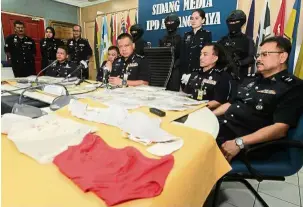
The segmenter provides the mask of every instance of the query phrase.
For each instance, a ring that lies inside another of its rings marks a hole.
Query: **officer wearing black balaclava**
[[[228,27],[229,33],[220,40],[219,39],[218,43],[224,46],[226,50],[229,61],[228,69],[233,75],[235,77],[241,82],[243,78],[250,74],[247,69],[254,64],[255,45],[253,39],[242,33],[241,30],[242,26],[246,23],[246,17],[245,13],[241,10],[235,10],[227,17],[226,22]]]
[[[41,70],[48,66],[52,61],[56,60],[56,55],[58,47],[64,45],[63,41],[59,39],[55,38],[55,31],[53,27],[47,27],[45,30],[45,38],[41,39],[40,42],[40,48],[42,59]]]
[[[160,41],[159,39],[159,46],[162,47],[174,47],[174,60],[175,60],[173,69],[167,87],[168,90],[179,91],[180,89],[180,60],[181,35],[177,34],[177,29],[180,25],[180,21],[179,17],[175,14],[171,14],[166,17],[164,22],[166,27],[167,33]]]
[[[130,29],[130,32],[133,38],[133,40],[135,44],[135,53],[142,56],[144,55],[144,47],[147,47],[147,43],[142,37],[144,33],[144,31],[140,24],[134,24],[136,25],[132,25]]]

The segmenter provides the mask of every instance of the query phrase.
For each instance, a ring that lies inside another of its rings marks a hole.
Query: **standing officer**
[[[56,60],[56,58],[57,48],[62,45],[64,45],[63,41],[59,39],[55,38],[55,31],[53,27],[47,27],[45,31],[45,38],[41,39],[40,43],[40,47],[42,59],[42,65],[41,70],[48,66],[52,61]]]
[[[34,40],[31,38],[25,35],[25,32],[24,23],[18,20],[14,22],[14,24],[15,34],[10,35],[6,38],[5,42],[5,46],[4,48],[5,52],[8,57],[9,62],[11,62],[13,71],[15,77],[25,77],[36,74],[35,67],[35,61],[34,57],[36,53],[36,49]]]
[[[147,61],[144,57],[139,55],[134,52],[134,48],[135,46],[131,35],[127,33],[123,33],[118,36],[117,41],[121,57],[117,58],[112,65],[113,66],[109,65],[109,69],[111,72],[109,80],[109,83],[113,85],[126,85],[130,86],[147,85],[149,84],[150,77],[149,73],[149,65]]]
[[[174,65],[171,76],[168,83],[167,88],[169,90],[175,91],[179,91],[180,89],[180,78],[181,80],[180,71],[180,55],[181,41],[181,37],[178,33],[177,35],[177,30],[180,24],[180,22],[179,17],[175,14],[169,14],[165,19],[165,24],[167,32],[167,36],[166,34],[160,41],[159,39],[159,46],[162,47],[174,47],[174,61],[175,59]]]
[[[224,71],[224,66],[225,68],[227,62],[225,56],[224,50],[220,44],[214,43],[209,43],[204,46],[201,52],[200,61],[200,69],[197,71],[193,71],[185,88],[185,92],[192,94],[192,98],[199,100],[208,100],[208,108],[214,109],[228,101],[231,91],[231,81],[232,77],[228,72]]]
[[[135,44],[135,53],[139,55],[144,55],[144,47],[147,47],[147,43],[143,38],[144,31],[142,27],[138,24],[134,24],[136,25],[132,25],[130,29],[130,32],[133,38],[133,40]]]
[[[269,141],[280,139],[286,136],[289,129],[296,126],[299,118],[303,111],[303,100],[302,96],[303,86],[303,81],[287,71],[287,63],[291,49],[291,42],[285,38],[276,36],[264,40],[261,44],[260,54],[257,55],[257,69],[260,76],[244,80],[242,84],[238,88],[237,95],[232,101],[221,106],[213,112],[219,117],[220,129],[217,142],[226,158],[229,162],[233,158],[246,146],[253,145]],[[274,151],[267,150],[257,153],[255,158],[265,158]]]
[[[228,68],[234,75],[242,81],[244,77],[246,77],[248,73],[248,68],[254,63],[254,59],[255,51],[254,41],[246,35],[241,32],[242,27],[246,21],[246,17],[245,13],[241,10],[235,10],[229,15],[226,21],[229,31],[228,35],[224,36],[218,43],[224,46],[227,52],[230,64]]]
[[[197,70],[200,68],[200,60],[199,62],[200,54],[201,50],[205,44],[213,42],[212,41],[212,36],[211,32],[203,29],[202,26],[205,22],[206,18],[205,17],[205,12],[201,9],[196,9],[198,10],[194,10],[191,16],[190,21],[192,29],[191,31],[185,33],[182,41],[181,56],[181,74],[183,74],[182,78],[182,82],[184,82],[184,78],[189,76],[192,71]]]
[[[79,65],[80,61],[83,60],[88,61],[89,59],[92,55],[92,50],[87,39],[81,38],[81,26],[77,25],[76,24],[73,28],[73,39],[69,39],[67,42],[68,49],[68,53],[70,57],[70,60],[78,65]],[[83,77],[86,79],[88,79],[89,75],[89,73],[88,69],[84,69],[86,70],[83,70]]]
[[[62,45],[60,46],[58,46],[56,57],[57,63],[52,64],[52,66],[46,70],[45,75],[53,77],[65,77],[73,72],[77,67],[77,66],[75,63],[68,60],[68,50],[66,46]],[[80,77],[80,71],[76,71],[70,76],[75,77]]]

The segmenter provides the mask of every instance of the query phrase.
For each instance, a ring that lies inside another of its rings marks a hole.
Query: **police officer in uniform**
[[[214,43],[209,43],[204,46],[201,52],[200,61],[200,70],[192,72],[187,84],[185,88],[185,92],[192,94],[192,98],[199,100],[209,100],[208,107],[213,110],[222,104],[226,103],[228,101],[231,90],[231,84],[230,82],[232,78],[230,74],[223,69],[227,64],[225,56],[224,50],[220,44]]]
[[[213,42],[212,41],[212,36],[211,32],[203,29],[202,26],[205,22],[206,18],[205,17],[205,13],[202,9],[198,9],[193,11],[190,21],[192,29],[191,31],[185,33],[182,41],[181,56],[181,66],[182,82],[183,82],[186,75],[189,76],[191,72],[195,70],[199,70],[200,66],[199,59],[201,50],[205,44]]]
[[[220,129],[217,142],[221,149],[227,160],[233,159],[244,147],[282,138],[286,136],[289,129],[296,126],[297,122],[303,111],[303,101],[302,97],[303,85],[303,81],[287,71],[287,62],[291,49],[291,45],[290,41],[282,37],[272,37],[265,40],[261,44],[260,54],[257,55],[257,68],[259,75],[254,78],[245,79],[242,84],[238,88],[237,96],[232,101],[221,106],[213,112],[218,116],[220,124]],[[276,151],[266,150],[254,155],[257,158],[265,159],[272,153]]]
[[[57,50],[59,46],[64,45],[63,41],[59,39],[55,38],[55,32],[54,28],[50,27],[47,27],[45,31],[45,38],[41,39],[40,43],[40,47],[42,59],[42,63],[41,70],[48,66],[49,64],[55,60],[56,60],[56,56]]]
[[[133,38],[133,40],[135,44],[135,53],[142,56],[144,55],[144,47],[147,47],[147,43],[143,38],[144,31],[140,24],[136,24],[134,25],[132,25],[130,29],[130,32]]]
[[[87,62],[92,55],[92,50],[87,39],[81,38],[81,26],[77,25],[76,24],[73,28],[73,39],[69,39],[67,42],[68,49],[68,53],[70,57],[70,60],[78,65],[80,65],[79,64],[81,60],[86,60]],[[83,70],[83,78],[88,79],[89,77],[89,73],[88,69],[84,69],[86,70]]]
[[[57,63],[52,64],[51,67],[46,70],[45,74],[46,76],[57,77],[67,77],[70,73],[71,75],[71,77],[80,77],[80,71],[77,71],[73,73],[77,67],[77,66],[75,63],[68,60],[68,54],[67,52],[68,50],[66,46],[58,46],[56,57]]]
[[[227,17],[226,21],[229,31],[228,35],[224,36],[218,43],[224,46],[227,52],[229,59],[230,64],[228,67],[229,71],[238,79],[242,81],[244,77],[246,77],[248,73],[248,69],[254,62],[255,49],[255,45],[253,39],[242,33],[241,30],[242,26],[246,23],[246,17],[245,13],[241,10],[235,10]]]
[[[9,62],[11,62],[13,71],[15,77],[25,77],[36,74],[35,67],[35,61],[34,57],[36,53],[36,49],[34,40],[31,38],[25,35],[25,32],[24,23],[20,21],[15,21],[14,24],[15,34],[11,35],[8,36],[5,41],[5,45],[4,49],[6,54],[8,57]]]
[[[109,83],[113,85],[124,86],[129,86],[148,85],[150,78],[150,73],[148,61],[144,57],[139,55],[134,52],[134,48],[135,46],[131,35],[127,33],[123,33],[118,36],[117,41],[121,57],[117,58],[113,63],[111,69],[110,67],[111,72],[109,80]]]
[[[166,17],[164,22],[166,27],[167,33],[160,41],[159,39],[159,46],[162,47],[174,47],[174,61],[175,59],[174,65],[171,76],[168,83],[167,88],[169,90],[175,91],[179,91],[180,89],[180,55],[181,41],[181,37],[178,33],[177,35],[177,30],[180,24],[180,22],[179,17],[175,14],[171,14]]]

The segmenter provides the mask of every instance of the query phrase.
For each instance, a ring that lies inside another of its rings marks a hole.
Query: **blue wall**
[[[194,9],[202,8],[206,14],[206,24],[204,28],[212,32],[212,37],[213,41],[217,40],[228,33],[226,22],[226,18],[232,11],[236,9],[237,0],[169,0],[159,0],[155,1],[151,0],[138,0],[139,6],[138,5],[139,10],[138,15],[139,22],[143,27],[145,31],[144,35],[144,39],[152,43],[152,46],[158,46],[158,40],[162,38],[166,34],[165,26],[161,28],[161,24],[165,17],[172,13],[177,14],[181,19],[181,23],[179,27],[179,33],[182,37],[185,32],[190,31],[189,19],[191,14]]]
[[[57,2],[50,0],[1,0],[1,10],[3,11],[22,14],[41,17],[45,18],[45,22],[47,25],[48,20],[55,20],[65,22],[74,23],[78,24],[78,20],[77,13],[78,7],[73,6]],[[3,47],[4,45],[3,35],[2,35],[1,42],[1,60],[5,60],[5,56]]]

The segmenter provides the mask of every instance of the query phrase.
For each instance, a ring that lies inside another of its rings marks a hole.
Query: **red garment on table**
[[[171,154],[160,159],[151,159],[144,156],[134,147],[127,147],[120,149],[113,148],[107,145],[99,136],[92,134],[87,134],[82,143],[76,146],[72,146],[62,153],[55,157],[54,164],[57,165],[61,172],[76,183],[85,192],[89,191],[93,192],[105,201],[109,205],[115,205],[133,199],[154,197],[158,195],[162,192],[165,181],[174,164],[174,158]]]

